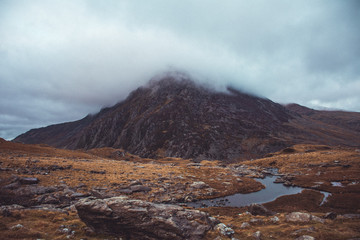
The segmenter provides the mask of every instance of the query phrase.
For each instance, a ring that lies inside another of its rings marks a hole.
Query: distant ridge
[[[132,92],[125,100],[109,108],[102,109],[98,114],[88,116],[78,121],[53,125],[43,128],[31,130],[17,137],[14,141],[26,143],[45,143],[56,147],[72,149],[87,149],[103,147],[122,148],[141,157],[176,157],[202,159],[214,159],[225,160],[246,159],[263,156],[268,153],[276,151],[296,143],[309,143],[354,146],[360,146],[360,113],[329,114],[303,107],[299,105],[289,105],[285,107],[269,100],[257,97],[229,88],[227,93],[221,93],[199,85],[195,83],[186,75],[173,75],[169,74],[154,80]]]

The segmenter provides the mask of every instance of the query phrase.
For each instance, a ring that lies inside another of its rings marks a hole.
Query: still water
[[[281,196],[286,195],[290,195],[300,193],[305,188],[297,187],[287,187],[282,184],[274,183],[274,180],[278,177],[274,176],[267,176],[263,179],[257,179],[257,181],[261,182],[266,188],[256,192],[244,194],[240,193],[224,197],[217,198],[209,200],[202,200],[195,202],[188,203],[187,205],[193,207],[197,208],[202,207],[225,206],[232,207],[240,207],[247,206],[253,203],[259,203],[259,204],[268,202],[272,201]],[[322,203],[324,202],[329,194],[324,192],[320,192],[324,194],[324,198]]]

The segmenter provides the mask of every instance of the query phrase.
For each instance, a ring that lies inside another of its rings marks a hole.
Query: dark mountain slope
[[[291,138],[298,142],[302,142],[320,144],[353,146],[357,147],[360,146],[360,113],[355,112],[335,111],[323,111],[315,110],[296,104],[290,104],[285,107],[289,110],[299,114],[301,116],[289,121],[288,125],[301,131],[299,133]]]
[[[57,147],[73,149],[81,148],[86,149],[104,147],[122,148],[132,153],[145,157],[167,156],[189,158],[201,158],[226,160],[230,159],[259,157],[267,153],[276,151],[296,143],[310,143],[354,145],[360,144],[360,139],[354,141],[348,139],[359,138],[360,133],[347,128],[344,124],[336,127],[332,121],[328,122],[309,116],[309,111],[299,111],[290,106],[286,107],[266,99],[258,98],[229,88],[227,93],[220,93],[197,85],[185,77],[168,76],[156,81],[152,81],[146,86],[140,88],[131,93],[125,101],[121,102],[110,108],[103,109],[97,114],[75,122],[60,124],[32,130],[17,137],[14,141],[28,143],[44,143]],[[342,137],[341,132],[346,133]],[[357,119],[355,116],[355,127]]]

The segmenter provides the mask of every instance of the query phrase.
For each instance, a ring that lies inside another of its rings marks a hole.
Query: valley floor
[[[256,177],[262,177],[269,168],[277,168],[279,172],[279,181],[289,185],[294,185],[306,188],[302,193],[284,196],[263,205],[268,209],[277,212],[276,216],[255,216],[247,212],[249,208],[211,207],[198,209],[208,213],[234,230],[233,238],[243,239],[295,239],[307,234],[317,239],[349,239],[360,238],[360,151],[356,149],[335,147],[304,145],[297,145],[273,154],[265,158],[225,165],[218,161],[203,161],[197,164],[189,160],[173,158],[153,159],[143,159],[118,149],[105,148],[86,151],[74,151],[57,149],[42,145],[29,145],[0,141],[0,233],[1,239],[116,239],[113,237],[99,234],[94,232],[81,221],[73,204],[83,197],[106,198],[125,195],[132,199],[137,199],[157,203],[181,204],[200,199],[208,199],[240,193],[248,193],[261,190],[264,186],[256,181]],[[308,213],[314,217],[308,221],[288,221],[288,215],[292,212]],[[205,239],[229,239],[214,230],[207,233]],[[320,205],[324,196],[318,191],[323,191],[331,193],[324,204]],[[334,213],[331,217],[323,218],[329,211]],[[253,236],[257,231],[259,236]]]

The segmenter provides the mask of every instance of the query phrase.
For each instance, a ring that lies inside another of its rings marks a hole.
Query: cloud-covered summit
[[[360,20],[360,5],[358,1],[337,1],[333,0],[311,1],[260,0],[252,1],[171,1],[160,0],[146,1],[105,1],[79,0],[75,1],[15,0],[1,0],[0,8],[0,136],[9,139],[31,128],[80,118],[90,112],[95,112],[103,106],[111,105],[125,98],[130,91],[145,83],[156,74],[174,69],[187,72],[199,81],[220,88],[229,85],[246,90],[282,103],[295,102],[312,107],[324,107],[360,111],[360,44],[360,31],[358,27]]]

